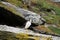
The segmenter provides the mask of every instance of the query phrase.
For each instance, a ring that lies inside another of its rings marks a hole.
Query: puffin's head
[[[45,19],[44,19],[39,15],[30,15],[26,17],[25,18],[25,19],[31,21],[33,23],[38,25],[45,24]]]

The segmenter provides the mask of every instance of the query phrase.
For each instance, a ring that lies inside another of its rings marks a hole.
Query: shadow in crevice
[[[4,25],[13,26],[22,26],[23,28],[23,26],[26,22],[27,21],[23,18],[17,15],[16,15],[13,13],[2,7],[0,7],[0,24]],[[31,27],[32,26],[36,26],[37,25],[32,23]]]
[[[14,14],[14,13],[11,12],[2,7],[0,7],[0,24],[11,26],[22,26],[26,21],[26,20],[19,16]]]

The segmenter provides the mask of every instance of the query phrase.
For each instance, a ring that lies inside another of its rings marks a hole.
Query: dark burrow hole
[[[53,11],[55,10],[51,8],[41,8],[40,11],[52,12],[50,11],[54,10]]]
[[[12,26],[16,27],[14,26],[19,26],[22,27],[20,26],[24,27],[23,26],[26,22],[27,21],[23,18],[17,15],[16,15],[13,13],[2,7],[0,7],[0,25],[5,25]],[[32,24],[31,26],[36,26],[36,24]]]

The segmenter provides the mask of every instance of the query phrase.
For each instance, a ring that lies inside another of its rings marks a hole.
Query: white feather
[[[29,21],[27,21],[25,27],[25,29],[29,28],[31,24],[31,20]]]

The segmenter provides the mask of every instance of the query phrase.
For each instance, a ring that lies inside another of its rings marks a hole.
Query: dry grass
[[[39,25],[41,26],[37,26],[36,29],[44,31],[48,33],[53,33],[51,30],[43,25]]]
[[[49,0],[46,0],[47,2],[51,4],[59,7],[60,9],[60,3],[53,2]]]

